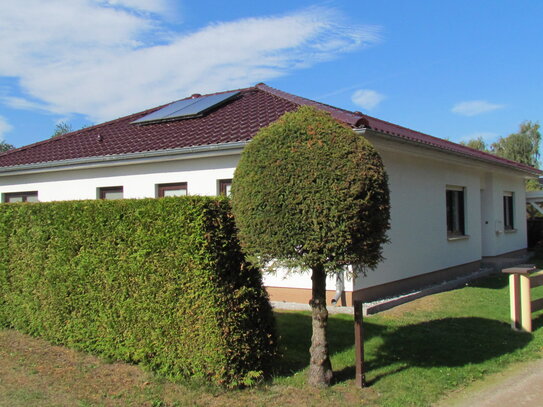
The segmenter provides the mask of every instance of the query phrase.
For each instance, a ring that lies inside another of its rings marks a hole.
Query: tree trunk
[[[310,304],[312,311],[312,338],[310,350],[309,384],[316,387],[324,387],[329,386],[333,378],[333,374],[329,356],[327,336],[327,332],[328,312],[326,306],[326,274],[322,266],[312,267],[312,297]]]

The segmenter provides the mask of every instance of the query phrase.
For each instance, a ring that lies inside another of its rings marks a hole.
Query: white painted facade
[[[365,277],[345,282],[346,291],[358,290],[480,260],[484,256],[493,256],[525,248],[527,244],[524,181],[526,174],[512,169],[388,139],[368,132],[368,138],[381,154],[388,174],[391,194],[391,228],[388,234],[390,241],[384,249],[385,260]],[[84,163],[48,168],[21,169],[12,173],[0,173],[0,194],[38,190],[38,200],[43,201],[96,199],[100,187],[123,186],[124,198],[137,198],[156,197],[158,184],[186,182],[188,193],[192,195],[218,195],[218,180],[232,178],[242,147],[235,149],[168,155],[120,161]],[[466,237],[454,240],[447,238],[445,193],[448,185],[464,188]],[[265,286],[311,289],[310,274],[291,274],[279,273],[265,275]],[[515,231],[503,231],[503,193],[513,193]],[[335,278],[328,278],[327,289],[335,290]]]

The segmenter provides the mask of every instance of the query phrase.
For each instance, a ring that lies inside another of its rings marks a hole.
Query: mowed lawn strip
[[[510,327],[507,276],[497,275],[470,283],[464,288],[423,298],[364,320],[368,389],[354,388],[354,371],[353,324],[351,315],[330,315],[330,347],[332,362],[338,382],[329,389],[317,390],[307,387],[305,381],[311,330],[311,319],[308,312],[276,312],[283,358],[276,371],[273,382],[255,388],[232,391],[186,383],[172,383],[146,372],[138,367],[120,363],[109,363],[93,356],[61,347],[9,330],[0,330],[0,405],[19,406],[33,405],[48,406],[181,406],[190,405],[213,406],[283,406],[315,406],[327,403],[339,406],[421,406],[428,405],[488,375],[505,369],[511,364],[541,357],[543,346],[543,316],[534,314],[534,334],[513,332]],[[543,297],[543,286],[533,290],[534,298]]]

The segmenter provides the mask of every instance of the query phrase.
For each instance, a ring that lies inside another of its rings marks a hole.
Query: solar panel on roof
[[[226,102],[240,93],[237,91],[224,93],[182,100],[173,103],[165,107],[136,120],[132,122],[134,124],[147,123],[188,118],[198,117],[215,107]]]

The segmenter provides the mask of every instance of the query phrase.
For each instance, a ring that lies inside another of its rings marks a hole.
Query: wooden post
[[[356,386],[361,387],[365,387],[364,355],[363,325],[363,301],[354,301],[354,314],[355,342],[355,382]]]
[[[511,325],[514,330],[523,330],[528,332],[532,332],[532,324],[531,313],[532,311],[530,274],[537,270],[534,265],[520,265],[512,268],[503,269],[502,272],[510,275],[509,281],[510,287],[510,305]]]
[[[510,274],[509,277],[510,301],[511,325],[512,329],[517,330],[521,330],[521,311],[520,288],[520,279],[518,274]]]
[[[521,321],[522,329],[527,332],[532,332],[531,301],[531,290],[530,279],[529,275],[520,275],[521,306]]]

